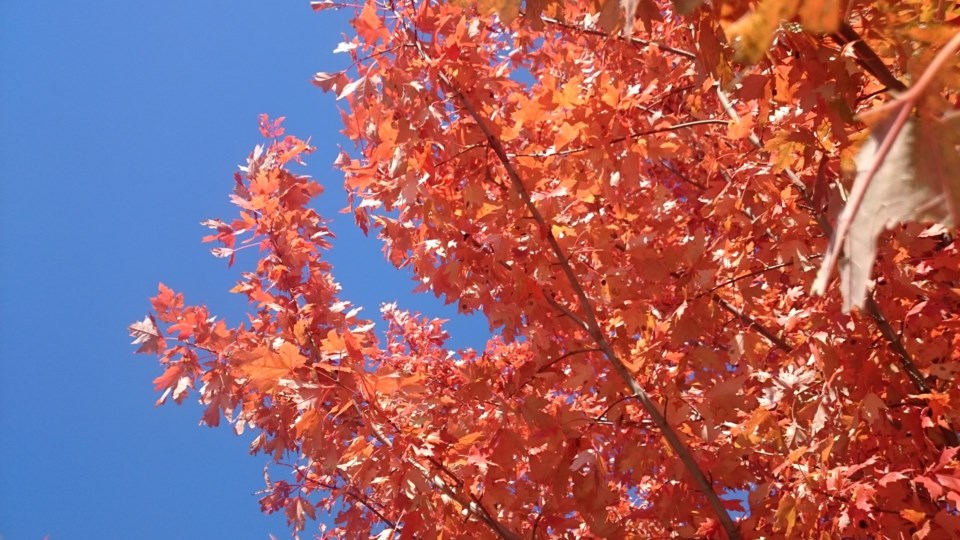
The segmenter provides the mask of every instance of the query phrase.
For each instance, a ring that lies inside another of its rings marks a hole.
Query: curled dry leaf
[[[148,315],[141,321],[136,322],[128,326],[129,333],[135,340],[131,343],[140,345],[136,352],[147,354],[158,354],[165,349],[166,345],[164,340],[152,316]]]
[[[956,222],[956,210],[960,201],[960,179],[950,172],[960,169],[958,116],[945,119],[917,118],[908,120],[896,134],[892,129],[893,117],[884,120],[875,127],[856,158],[857,174],[852,192],[856,192],[868,183],[863,199],[858,208],[848,205],[839,218],[839,224],[851,219],[848,233],[844,234],[844,227],[839,226],[830,244],[813,288],[814,294],[822,294],[826,289],[832,270],[832,263],[843,249],[844,256],[838,263],[845,311],[864,305],[876,252],[877,237],[883,230],[899,223],[911,221],[928,221],[950,226]],[[894,137],[886,156],[879,155],[880,148],[889,137]],[[874,163],[878,158],[883,160],[878,168]]]

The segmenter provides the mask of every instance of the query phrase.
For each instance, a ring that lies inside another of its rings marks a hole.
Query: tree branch
[[[536,535],[539,524],[543,517],[542,506],[541,509],[538,513],[533,525],[531,535],[531,540],[536,540]]]
[[[627,395],[611,403],[608,407],[593,419],[598,422],[602,420],[614,407],[628,400],[637,398],[633,395]]]
[[[841,47],[850,44],[856,56],[857,63],[889,89],[901,92],[907,89],[906,85],[897,79],[873,50],[849,24],[843,21],[837,33],[830,35]]]
[[[663,416],[647,393],[634,379],[605,336],[592,309],[589,299],[569,261],[546,220],[533,202],[527,189],[500,140],[495,136],[484,117],[479,114],[465,94],[442,72],[439,77],[442,84],[459,98],[462,106],[478,125],[506,172],[518,194],[537,224],[578,299],[588,333],[602,350],[618,374],[663,434],[669,445],[684,465],[697,487],[702,491],[728,536],[732,540],[739,540],[742,536],[718,495],[689,450]]]
[[[706,190],[708,186],[695,181],[684,175],[670,166],[663,160],[659,161],[662,166],[682,181],[690,184],[702,190]]]
[[[598,148],[601,146],[606,146],[634,139],[642,136],[666,132],[674,131],[695,126],[715,124],[727,125],[729,122],[725,120],[709,119],[705,119],[676,124],[660,128],[656,128],[633,133],[606,141],[603,145],[589,145],[567,150],[526,154],[507,154],[509,158],[522,157],[526,157],[541,158],[559,156],[566,156]]]
[[[899,335],[892,327],[881,311],[871,291],[867,297],[865,304],[866,311],[874,320],[882,334],[887,340],[891,349],[896,353],[899,364],[913,384],[917,391],[922,394],[930,394],[932,390],[912,360]],[[960,446],[960,437],[951,424],[949,427],[940,426],[940,430],[947,444],[952,447]]]
[[[574,322],[585,331],[589,333],[591,330],[591,326],[579,316],[567,307],[550,297],[545,295],[547,302],[551,304]]]
[[[744,279],[756,276],[788,266],[793,262],[792,260],[787,262],[781,263],[775,265],[767,266],[758,270],[749,272],[729,279],[716,285],[707,291],[699,294],[698,296],[703,296]],[[817,254],[809,257],[810,259],[814,259],[822,257],[822,255]]]
[[[459,495],[444,482],[435,476],[432,478],[427,474],[428,480],[431,480],[435,485],[440,483],[442,488],[448,493],[448,495],[481,519],[501,537],[506,540],[519,540],[519,537],[514,534],[501,525],[492,515],[490,512],[473,493],[469,494],[471,500],[467,502],[462,501]],[[463,481],[439,461],[431,457],[427,459],[435,466],[447,475],[459,486],[463,486]]]
[[[633,37],[627,37],[615,36],[602,31],[586,28],[582,26],[566,23],[550,17],[541,16],[540,20],[546,23],[562,28],[579,32],[585,34],[611,39],[616,39],[629,42],[638,45],[645,46],[656,45],[660,50],[693,60],[697,59],[696,54],[688,51],[679,49],[651,41]]]
[[[344,492],[376,515],[380,520],[386,524],[392,529],[397,529],[397,524],[385,516],[372,505],[367,498],[356,493],[348,486],[342,488],[331,484],[327,484],[319,481],[313,481],[318,486],[333,492],[335,490]]]
[[[899,363],[917,391],[921,393],[929,393],[930,389],[923,378],[899,336],[892,328],[875,299],[873,292],[868,290],[865,302],[865,312],[873,320],[893,351],[897,355]],[[835,232],[826,217],[816,206],[815,202],[798,176],[790,168],[785,168],[784,173],[791,181],[803,198],[808,202],[809,211],[826,237],[832,237]],[[941,429],[948,446],[960,446],[960,438],[953,426]],[[738,120],[737,114],[723,91],[718,86],[717,94],[724,109],[732,119]],[[762,148],[758,138],[751,133],[749,139],[756,148]]]
[[[714,292],[710,298],[722,308],[732,314],[747,326],[753,329],[759,334],[772,344],[783,351],[788,353],[792,351],[792,347],[783,340],[761,325],[754,319],[748,315],[739,311]]]
[[[578,349],[567,352],[554,359],[549,361],[545,364],[536,370],[536,372],[518,386],[516,390],[510,394],[510,398],[514,396],[527,385],[539,374],[569,357],[579,354],[594,352],[603,352],[597,348],[585,348],[583,349]]]

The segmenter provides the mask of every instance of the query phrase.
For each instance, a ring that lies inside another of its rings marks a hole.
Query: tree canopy
[[[389,262],[412,270],[422,289],[488,319],[492,336],[484,351],[447,349],[443,322],[382,305],[380,321],[364,320],[339,291],[324,256],[332,236],[310,203],[322,187],[295,170],[311,146],[284,132],[280,119],[260,118],[264,138],[237,174],[232,196],[239,217],[207,221],[214,254],[249,269],[232,290],[250,299],[250,320],[232,327],[162,284],[149,316],[129,328],[142,352],[158,355],[165,371],[153,382],[163,401],[198,394],[205,424],[256,430],[253,447],[278,465],[266,471],[262,510],[285,512],[296,533],[326,512],[336,519],[317,533],[328,537],[431,538],[530,538],[953,537],[960,535],[957,425],[960,399],[960,254],[955,236],[960,196],[959,9],[954,2],[799,0],[414,1],[349,3],[312,1],[313,10],[352,9],[354,31],[336,50],[352,59],[349,70],[317,73],[313,83],[343,102],[343,132],[354,144],[338,157],[356,225],[381,237]]]

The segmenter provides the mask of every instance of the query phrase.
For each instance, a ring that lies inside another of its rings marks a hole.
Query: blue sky
[[[268,533],[288,536],[283,517],[260,515],[254,492],[262,488],[263,457],[247,455],[249,437],[237,438],[230,429],[198,427],[199,408],[194,405],[156,407],[151,381],[160,371],[152,357],[133,356],[125,326],[144,316],[159,280],[235,323],[246,308],[241,298],[226,293],[251,257],[242,257],[230,271],[200,243],[202,219],[235,215],[227,199],[233,172],[259,140],[257,114],[287,115],[287,132],[312,139],[317,148],[306,171],[328,187],[317,208],[332,219],[338,239],[330,256],[345,296],[374,316],[380,303],[397,300],[402,307],[454,319],[449,326],[453,346],[480,345],[487,334],[485,321],[459,317],[431,297],[409,295],[414,283],[384,262],[377,241],[357,233],[350,217],[336,213],[345,204],[341,175],[331,167],[340,139],[338,103],[309,83],[313,73],[341,68],[346,58],[331,54],[346,28],[346,13],[311,13],[308,1],[174,0],[155,2],[61,0],[56,2],[0,2],[0,164],[0,229],[3,238],[0,283],[0,540],[67,539],[266,538]]]

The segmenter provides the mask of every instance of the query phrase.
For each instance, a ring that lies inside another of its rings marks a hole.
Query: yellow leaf
[[[725,29],[729,40],[735,44],[738,58],[743,62],[754,63],[760,60],[770,47],[773,41],[774,35],[782,20],[792,18],[796,13],[800,0],[763,0],[753,12],[746,14],[737,21]]]
[[[790,533],[795,525],[797,516],[796,500],[791,494],[786,494],[780,499],[777,511],[774,517],[774,526],[776,530],[781,530],[785,531],[785,536],[789,537]]]
[[[479,12],[487,14],[493,13],[497,14],[502,24],[509,25],[519,15],[520,5],[519,0],[479,0],[478,5]]]
[[[747,114],[738,119],[740,120],[732,121],[728,126],[728,137],[731,139],[741,139],[751,136],[754,122],[753,115]]]
[[[463,452],[471,446],[484,435],[482,432],[474,432],[476,433],[471,433],[464,436],[459,439],[455,446],[456,452]]]
[[[900,516],[918,526],[927,519],[927,515],[923,512],[908,508],[904,509],[900,512]]]
[[[804,0],[799,10],[799,17],[802,25],[807,31],[818,33],[831,33],[836,31],[840,25],[841,15],[841,8],[839,0]]]
[[[551,232],[556,239],[561,239],[567,236],[571,236],[575,232],[572,228],[554,224],[551,227]]]

